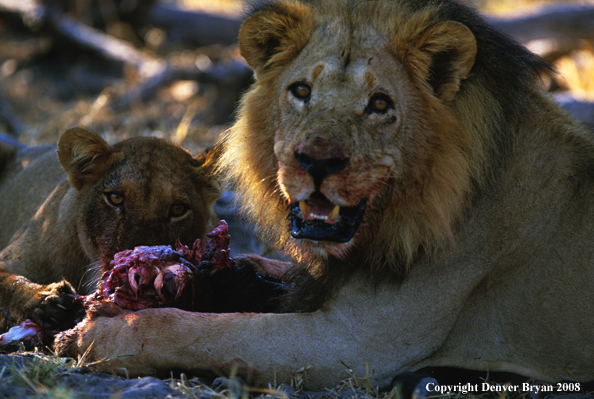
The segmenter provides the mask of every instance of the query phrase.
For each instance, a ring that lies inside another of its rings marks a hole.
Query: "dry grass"
[[[0,97],[9,99],[15,113],[26,125],[28,129],[18,138],[21,142],[31,145],[55,143],[61,133],[70,126],[84,126],[101,133],[108,142],[113,143],[126,138],[147,135],[166,138],[183,145],[195,154],[214,144],[221,132],[229,126],[230,120],[224,121],[217,115],[216,103],[221,94],[214,85],[201,85],[193,81],[176,81],[159,89],[155,96],[119,110],[113,108],[112,104],[120,96],[133,88],[139,79],[137,71],[124,69],[123,78],[104,78],[110,75],[118,76],[117,66],[99,62],[94,55],[57,52],[52,47],[52,39],[33,34],[3,30],[0,23],[0,34],[3,38],[3,44],[0,48]],[[169,52],[165,57],[172,63],[192,63],[201,57],[224,62],[238,56],[236,46],[225,48],[209,48]],[[86,81],[106,79],[107,86],[97,93],[90,93],[85,88]],[[103,68],[105,75],[101,76],[98,68]],[[0,121],[0,131],[7,131]]]
[[[307,381],[309,368],[304,367],[297,371],[290,385],[277,385],[273,380],[266,389],[251,387],[233,373],[227,377],[220,377],[211,383],[195,377],[189,378],[182,372],[177,378],[172,372],[170,378],[163,380],[163,387],[168,387],[173,393],[166,398],[193,399],[310,399],[314,397],[318,399],[411,399],[403,394],[402,386],[395,386],[389,391],[381,391],[370,384],[372,373],[368,368],[364,376],[358,376],[344,364],[344,379],[335,387],[330,387],[321,392],[312,392],[302,391],[303,383]],[[13,365],[0,368],[0,396],[7,385],[25,387],[28,394],[27,398],[42,398],[69,399],[91,397],[84,387],[65,383],[68,379],[59,378],[74,374],[82,374],[91,386],[98,384],[92,382],[93,377],[101,378],[102,384],[108,383],[104,374],[93,374],[89,369],[93,363],[86,363],[84,355],[75,360],[35,352],[18,352],[19,357],[27,356],[28,360],[24,366],[13,361]],[[496,391],[490,392],[472,392],[463,394],[455,391],[442,394],[430,394],[427,398],[438,399],[528,399],[536,396],[530,396],[528,392],[509,392],[501,388],[512,385],[505,381],[492,381],[488,377],[477,385],[486,383]],[[111,398],[126,398],[126,388],[112,389]],[[134,379],[122,378],[131,382],[128,386],[138,394],[134,385]],[[550,399],[562,399],[562,396],[553,395]],[[112,377],[114,382],[120,378]],[[588,397],[582,394],[581,399]],[[104,358],[103,362],[111,360]]]
[[[78,366],[77,362],[71,359],[49,356],[36,351],[28,354],[32,359],[28,361],[24,367],[18,366],[15,362],[9,367],[5,366],[0,369],[0,386],[7,383],[24,386],[36,396],[48,398],[61,398],[68,399],[76,397],[72,390],[62,387],[54,387],[55,379],[64,372]]]

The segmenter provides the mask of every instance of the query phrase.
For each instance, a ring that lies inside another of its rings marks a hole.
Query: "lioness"
[[[152,309],[128,315],[91,318],[55,341],[60,351],[74,355],[84,353],[94,341],[89,359],[128,355],[103,364],[105,368],[140,374],[175,368],[197,373],[237,371],[257,384],[288,382],[300,367],[308,371],[303,386],[312,389],[330,386],[344,377],[345,366],[364,377],[368,364],[371,385],[385,387],[396,374],[433,365],[515,373],[548,381],[594,379],[594,136],[558,107],[538,86],[538,74],[548,68],[542,60],[490,27],[468,7],[449,0],[358,1],[354,0],[280,0],[258,7],[244,23],[239,36],[240,51],[255,72],[256,81],[242,101],[238,120],[227,136],[222,161],[242,194],[245,211],[280,245],[290,250],[301,266],[294,274],[295,289],[286,309],[299,313],[269,314],[196,314],[170,309]]]
[[[103,256],[110,257],[119,251],[141,245],[174,244],[177,238],[191,245],[197,238],[201,238],[217,224],[213,203],[219,195],[219,183],[213,172],[215,150],[194,158],[184,149],[167,141],[155,138],[134,138],[110,146],[97,134],[82,128],[71,128],[60,137],[57,148],[50,146],[28,148],[0,139],[0,283],[0,307],[13,318],[12,323],[28,318],[47,328],[62,328],[72,319],[74,286],[81,294],[93,288],[91,283],[100,270],[89,267]]]

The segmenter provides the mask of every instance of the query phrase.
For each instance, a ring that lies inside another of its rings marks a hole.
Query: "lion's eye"
[[[385,113],[389,109],[393,107],[393,104],[391,100],[387,95],[381,94],[377,94],[372,96],[368,104],[367,108],[368,112]]]
[[[105,192],[104,194],[105,198],[108,203],[109,204],[116,207],[120,207],[123,205],[124,201],[124,197],[121,195],[115,192]]]
[[[311,94],[311,87],[308,85],[304,83],[296,83],[292,85],[291,84],[290,89],[291,93],[297,98],[303,100],[305,100],[309,98]]]
[[[176,203],[171,206],[170,209],[169,214],[170,212],[170,217],[178,217],[182,216],[188,212],[189,208],[189,206],[185,204],[180,203]]]

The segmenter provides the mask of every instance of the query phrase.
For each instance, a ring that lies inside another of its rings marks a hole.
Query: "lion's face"
[[[459,126],[455,104],[462,81],[468,77],[476,55],[476,42],[470,30],[460,23],[439,21],[434,15],[414,15],[401,3],[354,2],[306,3],[280,1],[255,13],[242,26],[239,42],[242,53],[255,72],[257,82],[244,98],[237,123],[228,135],[224,158],[244,195],[246,208],[269,231],[274,224],[285,231],[277,232],[281,242],[291,241],[305,255],[345,257],[354,247],[368,251],[371,245],[379,245],[378,254],[389,253],[388,258],[410,261],[420,246],[447,241],[464,207],[471,180],[472,137]]]
[[[281,76],[276,93],[281,124],[275,134],[274,152],[278,160],[278,181],[283,194],[290,205],[289,217],[292,223],[292,236],[304,245],[337,255],[358,241],[358,231],[365,226],[366,213],[374,212],[379,194],[404,178],[402,160],[407,141],[406,130],[402,128],[402,122],[408,119],[406,104],[415,96],[403,67],[385,52],[387,42],[370,27],[362,32],[361,45],[349,53],[335,51],[346,46],[344,37],[340,35],[317,37],[315,33],[310,41],[324,43],[324,49],[316,47],[314,52],[308,46]]]
[[[184,245],[192,245],[197,238],[202,238],[216,223],[213,206],[218,194],[216,180],[201,158],[195,159],[185,150],[167,141],[153,138],[138,138],[127,140],[110,147],[97,134],[75,127],[64,134],[59,142],[59,156],[71,183],[77,189],[78,215],[77,225],[79,238],[89,258],[98,260],[103,256],[109,258],[120,251],[142,245],[173,245],[178,237]]]

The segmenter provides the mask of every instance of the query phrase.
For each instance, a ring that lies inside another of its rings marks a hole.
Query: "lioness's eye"
[[[170,208],[170,217],[179,217],[185,214],[189,210],[189,206],[185,204],[177,203],[178,204],[173,204]]]
[[[292,85],[291,85],[289,89],[296,98],[303,100],[308,99],[311,93],[311,87],[308,85],[304,83],[296,83]]]
[[[117,193],[113,192],[105,192],[104,194],[105,198],[108,203],[109,204],[113,206],[118,207],[122,206],[124,201],[124,197],[121,195]]]
[[[369,112],[382,113],[386,112],[386,111],[394,106],[391,100],[387,95],[381,94],[377,94],[372,96],[368,104],[367,109]]]

